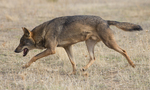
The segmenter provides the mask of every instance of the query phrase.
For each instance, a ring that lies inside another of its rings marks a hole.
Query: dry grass
[[[111,90],[150,90],[150,32],[149,30],[150,26],[150,0],[112,0],[108,1],[104,0],[1,0],[0,3],[0,90]],[[96,62],[87,70],[89,76],[87,77],[82,76],[80,70],[83,66],[87,64],[89,57],[87,57],[88,54],[84,42],[74,45],[74,53],[77,65],[77,75],[73,75],[69,76],[68,73],[72,71],[72,67],[67,56],[65,52],[62,48],[57,48],[57,54],[46,57],[39,60],[35,63],[31,65],[28,69],[22,69],[21,66],[25,63],[29,61],[32,57],[42,50],[36,50],[30,51],[26,57],[22,57],[22,54],[16,54],[12,51],[18,46],[19,40],[23,33],[21,27],[26,27],[30,29],[30,30],[39,24],[43,22],[59,16],[78,15],[85,15],[90,14],[100,16],[105,19],[108,19],[120,21],[126,21],[136,23],[141,25],[144,29],[144,31],[138,32],[125,32],[113,27],[112,28],[114,32],[117,43],[127,51],[132,60],[137,65],[134,69],[130,66],[128,66],[128,63],[123,56],[114,51],[109,49],[102,43],[98,43],[95,49]]]

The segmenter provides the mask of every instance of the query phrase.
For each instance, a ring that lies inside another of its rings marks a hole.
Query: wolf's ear
[[[22,27],[24,34],[25,35],[29,37],[31,36],[31,31],[24,27]]]

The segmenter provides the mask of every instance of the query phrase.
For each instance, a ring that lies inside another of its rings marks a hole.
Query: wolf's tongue
[[[26,56],[28,52],[28,49],[26,47],[23,51],[23,56]]]

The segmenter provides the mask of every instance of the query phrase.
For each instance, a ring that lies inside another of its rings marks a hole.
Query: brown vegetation
[[[149,32],[150,24],[150,0],[112,0],[108,1],[104,0],[1,0],[0,3],[0,90],[111,90],[109,89],[118,90],[149,90],[150,88],[150,31]],[[112,26],[114,32],[117,43],[127,51],[130,56],[132,60],[136,65],[134,69],[128,65],[128,63],[123,56],[114,51],[109,49],[102,43],[98,43],[95,48],[95,52],[96,60],[94,64],[86,71],[89,73],[85,73],[87,77],[82,76],[80,69],[88,63],[89,59],[87,50],[84,42],[74,45],[74,54],[77,66],[77,75],[67,75],[72,69],[72,67],[67,56],[65,52],[62,48],[57,48],[56,54],[40,59],[36,63],[31,65],[28,69],[21,69],[22,65],[29,61],[32,57],[42,51],[38,50],[34,50],[30,51],[26,57],[22,57],[22,54],[15,54],[14,51],[19,42],[19,40],[23,33],[20,27],[26,27],[31,30],[36,26],[44,22],[59,16],[67,16],[70,15],[96,15],[101,17],[104,19],[109,20],[124,21],[133,23],[141,25],[144,31],[138,32],[124,32]]]

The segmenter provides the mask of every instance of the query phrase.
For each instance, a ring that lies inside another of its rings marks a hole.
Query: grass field
[[[0,3],[0,90],[150,90],[150,30],[149,32],[150,24],[150,0],[1,0]],[[22,57],[22,53],[18,54],[14,53],[14,49],[16,48],[19,43],[19,40],[23,33],[20,27],[26,27],[31,30],[36,26],[44,22],[60,16],[66,16],[70,15],[94,15],[102,17],[103,19],[110,20],[123,21],[130,22],[141,25],[144,30],[139,32],[125,32],[114,27],[112,27],[116,40],[119,46],[126,50],[132,61],[136,64],[136,68],[132,68],[124,57],[118,53],[108,48],[101,42],[96,45],[95,50],[95,54],[96,60],[94,64],[87,70],[87,76],[83,76],[80,69],[88,63],[89,59],[88,53],[84,42],[79,43],[74,45],[73,49],[74,53],[75,61],[77,65],[77,75],[68,75],[68,73],[72,72],[72,67],[70,62],[63,48],[56,48],[56,54],[41,59],[34,63],[27,69],[20,68],[27,62],[35,55],[42,50],[34,50],[30,51],[26,57]]]

